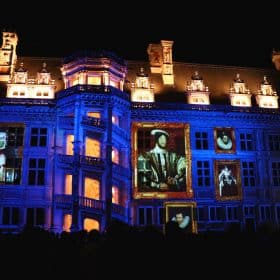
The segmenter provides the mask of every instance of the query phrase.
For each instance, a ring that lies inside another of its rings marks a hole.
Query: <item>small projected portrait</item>
[[[166,219],[166,223],[171,221],[177,223],[179,228],[186,232],[187,233],[196,233],[197,231],[197,225],[194,211],[196,207],[196,203],[194,202],[167,202],[163,205],[165,206]]]
[[[242,195],[241,190],[240,169],[240,165],[239,161],[233,160],[234,161],[226,160],[216,160],[215,163],[215,178],[216,198],[219,200],[240,200]]]
[[[233,153],[236,151],[235,140],[234,130],[231,128],[215,128],[214,131],[215,151],[218,153]]]

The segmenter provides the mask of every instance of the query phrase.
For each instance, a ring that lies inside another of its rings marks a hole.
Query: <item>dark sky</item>
[[[153,4],[152,0],[148,1],[131,1],[126,4],[118,2],[113,5],[109,2],[90,2],[92,7],[82,1],[76,1],[72,8],[62,4],[64,8],[59,8],[58,1],[53,3],[38,1],[33,6],[34,12],[27,12],[28,8],[26,3],[14,10],[12,6],[6,8],[7,12],[0,17],[0,29],[7,27],[16,30],[19,36],[18,52],[19,56],[54,56],[63,57],[76,50],[83,49],[104,49],[113,51],[126,59],[143,60],[147,59],[146,49],[149,43],[153,42],[157,43],[162,39],[174,40],[173,55],[176,61],[262,67],[273,67],[271,60],[272,49],[280,47],[280,18],[277,14],[276,8],[263,3],[259,6],[255,3],[253,7],[246,7],[237,2],[220,4],[211,3],[207,5],[201,1],[192,2],[172,0],[168,4],[161,3]]]

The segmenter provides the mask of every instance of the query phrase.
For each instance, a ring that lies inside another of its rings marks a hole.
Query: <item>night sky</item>
[[[76,2],[75,7],[70,7],[59,8],[57,3],[45,2],[38,2],[33,6],[34,12],[27,12],[26,2],[14,12],[12,6],[5,8],[5,13],[0,16],[0,29],[8,28],[15,30],[19,36],[18,52],[19,56],[46,56],[65,57],[75,50],[86,49],[98,50],[103,49],[113,51],[123,58],[133,60],[147,60],[146,48],[150,42],[158,43],[161,39],[174,40],[173,55],[175,61],[261,67],[273,67],[271,60],[271,53],[274,48],[278,49],[280,45],[280,27],[276,8],[268,5],[245,7],[241,4],[224,1],[223,5],[212,2],[206,6],[205,1],[187,2],[172,0],[169,5],[142,1],[132,1],[125,5],[118,2],[113,5],[108,2],[91,2],[94,9],[81,1]]]

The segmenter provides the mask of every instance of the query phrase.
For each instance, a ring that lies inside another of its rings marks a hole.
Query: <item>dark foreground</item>
[[[211,232],[196,235],[187,234],[172,226],[168,229],[165,235],[154,227],[139,229],[120,223],[114,223],[106,232],[101,234],[98,231],[56,234],[40,229],[26,229],[20,234],[14,235],[0,234],[1,274],[9,274],[13,278],[19,276],[40,279],[50,278],[73,279],[149,279],[153,278],[175,279],[179,277],[183,279],[203,277],[216,279],[235,278],[256,275],[267,278],[271,275],[280,275],[280,233],[267,227],[260,228],[257,233],[241,233],[235,230],[223,233]]]

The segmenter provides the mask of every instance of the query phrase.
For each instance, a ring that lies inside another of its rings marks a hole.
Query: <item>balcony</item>
[[[58,162],[66,164],[71,164],[73,163],[73,159],[74,159],[73,155],[57,154],[57,156]]]
[[[91,166],[99,168],[104,168],[105,165],[103,159],[94,157],[86,156],[80,156],[80,164],[82,165]]]
[[[124,208],[122,205],[116,204],[113,203],[112,206],[112,214],[114,215],[125,216],[126,212],[125,206]]]
[[[61,91],[56,94],[58,100],[77,94],[79,95],[83,94],[84,97],[85,95],[86,100],[93,100],[96,98],[96,94],[108,95],[108,94],[119,97],[128,101],[130,100],[128,93],[122,91],[112,86],[98,85],[76,85],[69,88],[65,89]]]
[[[93,199],[85,197],[79,197],[79,206],[83,208],[89,208],[94,209],[103,210],[105,209],[105,205],[104,201],[98,200]]]
[[[99,211],[104,212],[105,208],[105,202],[101,200],[97,200],[85,197],[80,196],[79,199],[79,207],[84,209],[88,211],[94,211],[98,210]],[[72,195],[71,195],[57,194],[59,195],[55,195],[55,202],[57,206],[63,207],[72,208]],[[112,204],[112,214],[118,216],[123,216],[126,214],[126,210],[123,206],[115,204]]]
[[[84,125],[88,126],[93,127],[101,131],[102,133],[105,129],[105,122],[99,118],[90,117],[86,116],[84,116],[81,123]]]

